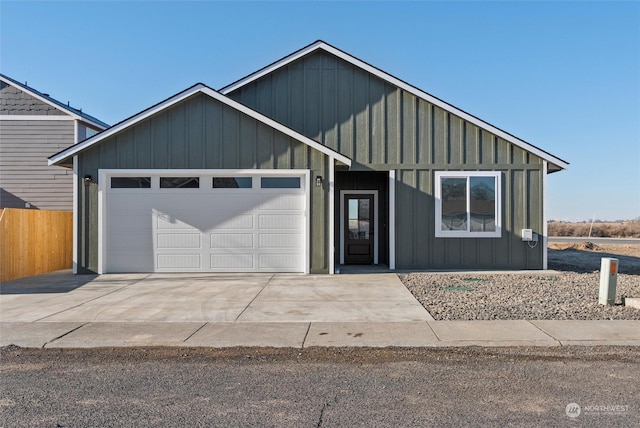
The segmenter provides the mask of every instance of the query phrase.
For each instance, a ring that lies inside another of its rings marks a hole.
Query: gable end
[[[455,140],[460,133],[468,135],[467,129],[478,129],[476,138],[488,131],[496,141],[503,140],[516,147],[510,151],[517,157],[520,150],[527,152],[527,157],[549,161],[551,172],[567,168],[568,163],[382,71],[322,41],[318,41],[232,84],[222,88],[221,92],[317,140],[362,164],[422,163],[428,150],[436,152],[442,143],[441,132],[448,139],[451,131]],[[459,121],[465,130],[450,130],[449,126],[456,127]],[[432,144],[431,149],[425,149],[425,144]],[[451,147],[443,149],[451,152]]]

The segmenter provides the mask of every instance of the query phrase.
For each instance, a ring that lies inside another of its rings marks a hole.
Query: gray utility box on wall
[[[618,267],[619,261],[615,258],[602,258],[601,261],[600,280],[599,299],[599,304],[604,305],[615,305]]]

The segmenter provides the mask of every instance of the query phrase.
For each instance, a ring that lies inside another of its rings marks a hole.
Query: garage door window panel
[[[216,189],[252,189],[252,177],[213,177],[212,187]]]
[[[261,177],[261,188],[266,189],[301,189],[301,177]]]
[[[180,188],[188,188],[192,189],[200,187],[200,177],[160,177],[160,188],[168,189],[171,188],[179,189]]]
[[[147,189],[151,188],[151,177],[111,177],[111,189]]]

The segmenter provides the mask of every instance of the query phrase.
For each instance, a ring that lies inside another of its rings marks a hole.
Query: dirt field
[[[640,275],[640,245],[597,245],[586,241],[578,244],[554,243],[548,245],[549,250],[548,255],[549,269],[564,271],[569,271],[583,273],[599,271],[602,257],[611,257],[619,259],[619,273],[623,274]]]

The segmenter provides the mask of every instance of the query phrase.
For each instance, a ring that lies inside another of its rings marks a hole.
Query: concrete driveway
[[[317,275],[267,274],[137,274],[73,275],[69,270],[3,283],[0,289],[0,322],[190,322],[401,322],[434,320],[404,286],[395,274]]]

